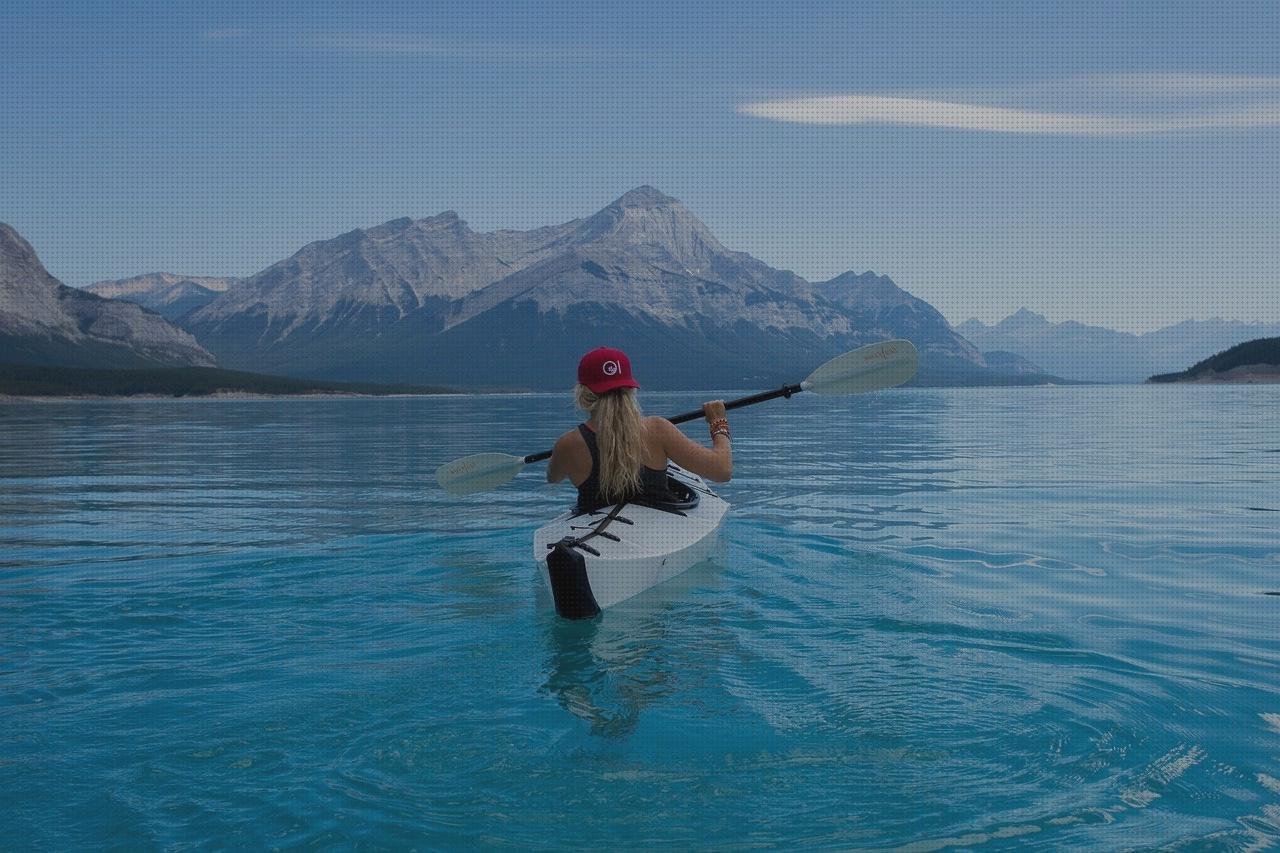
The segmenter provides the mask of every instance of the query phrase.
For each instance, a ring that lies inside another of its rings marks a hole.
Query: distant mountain
[[[897,337],[913,340],[921,352],[924,377],[932,383],[949,384],[948,379],[962,383],[974,373],[973,367],[991,368],[982,354],[967,340],[958,334],[933,306],[899,288],[889,277],[869,272],[858,274],[848,272],[829,280],[812,285],[813,291],[837,305],[849,320],[860,343]],[[1018,371],[995,369],[994,373],[1014,373]]]
[[[104,298],[63,285],[46,271],[30,245],[11,227],[0,222],[0,362],[117,368],[168,366],[213,366],[214,360],[188,333],[134,304]]]
[[[114,281],[102,281],[86,286],[84,290],[106,298],[120,299],[138,304],[170,320],[175,320],[207,304],[239,279],[223,277],[185,276],[162,272],[157,272]]]
[[[1026,358],[1050,373],[1074,380],[1112,382],[1138,382],[1153,374],[1173,371],[1204,356],[1249,339],[1280,335],[1280,324],[1252,324],[1220,320],[1188,321],[1140,335],[1075,322],[1051,323],[1044,317],[1024,308],[994,325],[987,325],[973,318],[957,327],[957,331],[983,351],[1005,350]]]
[[[1280,337],[1272,337],[1245,342],[1201,361],[1183,372],[1152,376],[1149,381],[1155,383],[1188,382],[1207,382],[1280,383]]]
[[[989,367],[995,370],[1018,375],[1037,375],[1046,373],[1043,369],[1021,356],[1007,351],[996,350],[983,353],[984,358]]]
[[[1155,357],[1156,365],[1152,372],[1176,370],[1183,366],[1242,343],[1258,339],[1280,336],[1280,323],[1249,323],[1218,319],[1205,320],[1189,320],[1142,335],[1143,343],[1150,347]]]
[[[583,351],[607,343],[629,350],[646,387],[753,387],[796,379],[831,355],[863,343],[900,336],[913,340],[925,355],[920,380],[933,383],[998,382],[1016,377],[989,369],[979,351],[952,330],[934,308],[899,289],[885,276],[847,274],[816,285],[725,246],[678,201],[651,187],[639,187],[587,218],[529,231],[474,232],[452,211],[423,220],[401,219],[307,245],[295,255],[241,281],[181,321],[227,366],[306,376],[494,388],[565,388]]]

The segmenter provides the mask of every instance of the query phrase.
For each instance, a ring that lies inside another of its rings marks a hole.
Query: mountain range
[[[1129,333],[1070,321],[1052,324],[1046,317],[1023,308],[992,326],[972,318],[955,329],[982,350],[1004,350],[1026,358],[1048,373],[1074,380],[1109,382],[1140,382],[1152,375],[1176,371],[1209,355],[1248,340],[1280,335],[1280,323],[1247,323],[1217,319],[1207,320],[1190,320],[1142,334]]]
[[[176,320],[210,302],[221,293],[226,291],[237,279],[224,277],[184,276],[161,272],[156,272],[113,281],[102,281],[86,286],[84,290],[106,298],[126,300],[140,305],[170,320]]]
[[[587,217],[531,230],[475,231],[453,211],[422,219],[403,218],[315,242],[246,279],[156,274],[96,283],[81,291],[66,287],[47,273],[28,244],[8,226],[0,226],[0,361],[108,367],[210,364],[304,378],[494,389],[560,389],[571,383],[578,356],[603,343],[629,350],[647,388],[752,388],[793,381],[832,355],[863,344],[895,337],[911,339],[923,353],[918,384],[1036,384],[1058,380],[1131,382],[1174,369],[1244,340],[1280,334],[1280,325],[1193,320],[1141,336],[1073,322],[1055,324],[1025,308],[992,326],[973,319],[954,329],[938,311],[880,274],[850,272],[816,283],[726,247],[681,202],[643,185]]]
[[[933,307],[898,288],[887,276],[849,273],[814,283],[726,247],[678,201],[647,185],[631,191],[589,217],[527,231],[476,232],[453,211],[421,220],[399,219],[307,245],[292,256],[242,280],[178,320],[225,366],[300,376],[488,388],[552,389],[571,385],[577,359],[586,350],[606,343],[629,351],[644,381],[656,388],[753,387],[796,379],[830,356],[861,344],[896,337],[910,338],[923,352],[922,382],[932,384],[1026,382],[1029,375],[990,369],[980,351],[958,334]]]
[[[215,359],[188,334],[163,318],[132,303],[106,298],[66,286],[49,274],[28,242],[11,227],[0,222],[0,362],[108,368],[130,368],[168,366],[212,366]]]

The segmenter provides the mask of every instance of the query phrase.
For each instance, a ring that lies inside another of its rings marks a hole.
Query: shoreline
[[[1256,364],[1234,368],[1223,372],[1207,372],[1194,376],[1166,379],[1162,381],[1156,381],[1157,377],[1147,380],[1147,384],[1190,384],[1205,385],[1222,384],[1251,385],[1280,384],[1280,365],[1263,365],[1261,370]]]
[[[1175,380],[1167,382],[1148,382],[1143,384],[1164,385],[1271,385],[1280,384],[1280,376],[1256,376],[1252,377],[1230,378],[1200,378],[1181,380]]]

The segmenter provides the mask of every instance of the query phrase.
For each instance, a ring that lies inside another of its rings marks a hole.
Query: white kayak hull
[[[587,618],[670,579],[709,558],[715,547],[718,533],[729,505],[712,492],[701,478],[672,464],[667,471],[673,486],[687,496],[696,496],[696,505],[651,505],[627,503],[620,508],[609,506],[591,513],[565,512],[536,531],[533,543],[534,556],[560,615],[569,618]]]

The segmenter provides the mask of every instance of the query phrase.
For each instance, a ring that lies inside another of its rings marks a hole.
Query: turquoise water
[[[768,845],[998,849],[1011,846],[1251,848],[1280,840],[1280,596],[1280,523],[1280,387],[1161,387],[895,391],[838,401],[800,396],[735,415],[736,478],[720,490],[733,505],[717,559],[587,625],[558,621],[528,555],[532,530],[570,498],[527,474],[503,489],[451,503],[432,481],[436,465],[470,451],[540,451],[574,416],[561,396],[271,401],[105,402],[0,405],[0,825],[6,847],[348,847]],[[683,411],[696,398],[647,394],[648,411]]]

